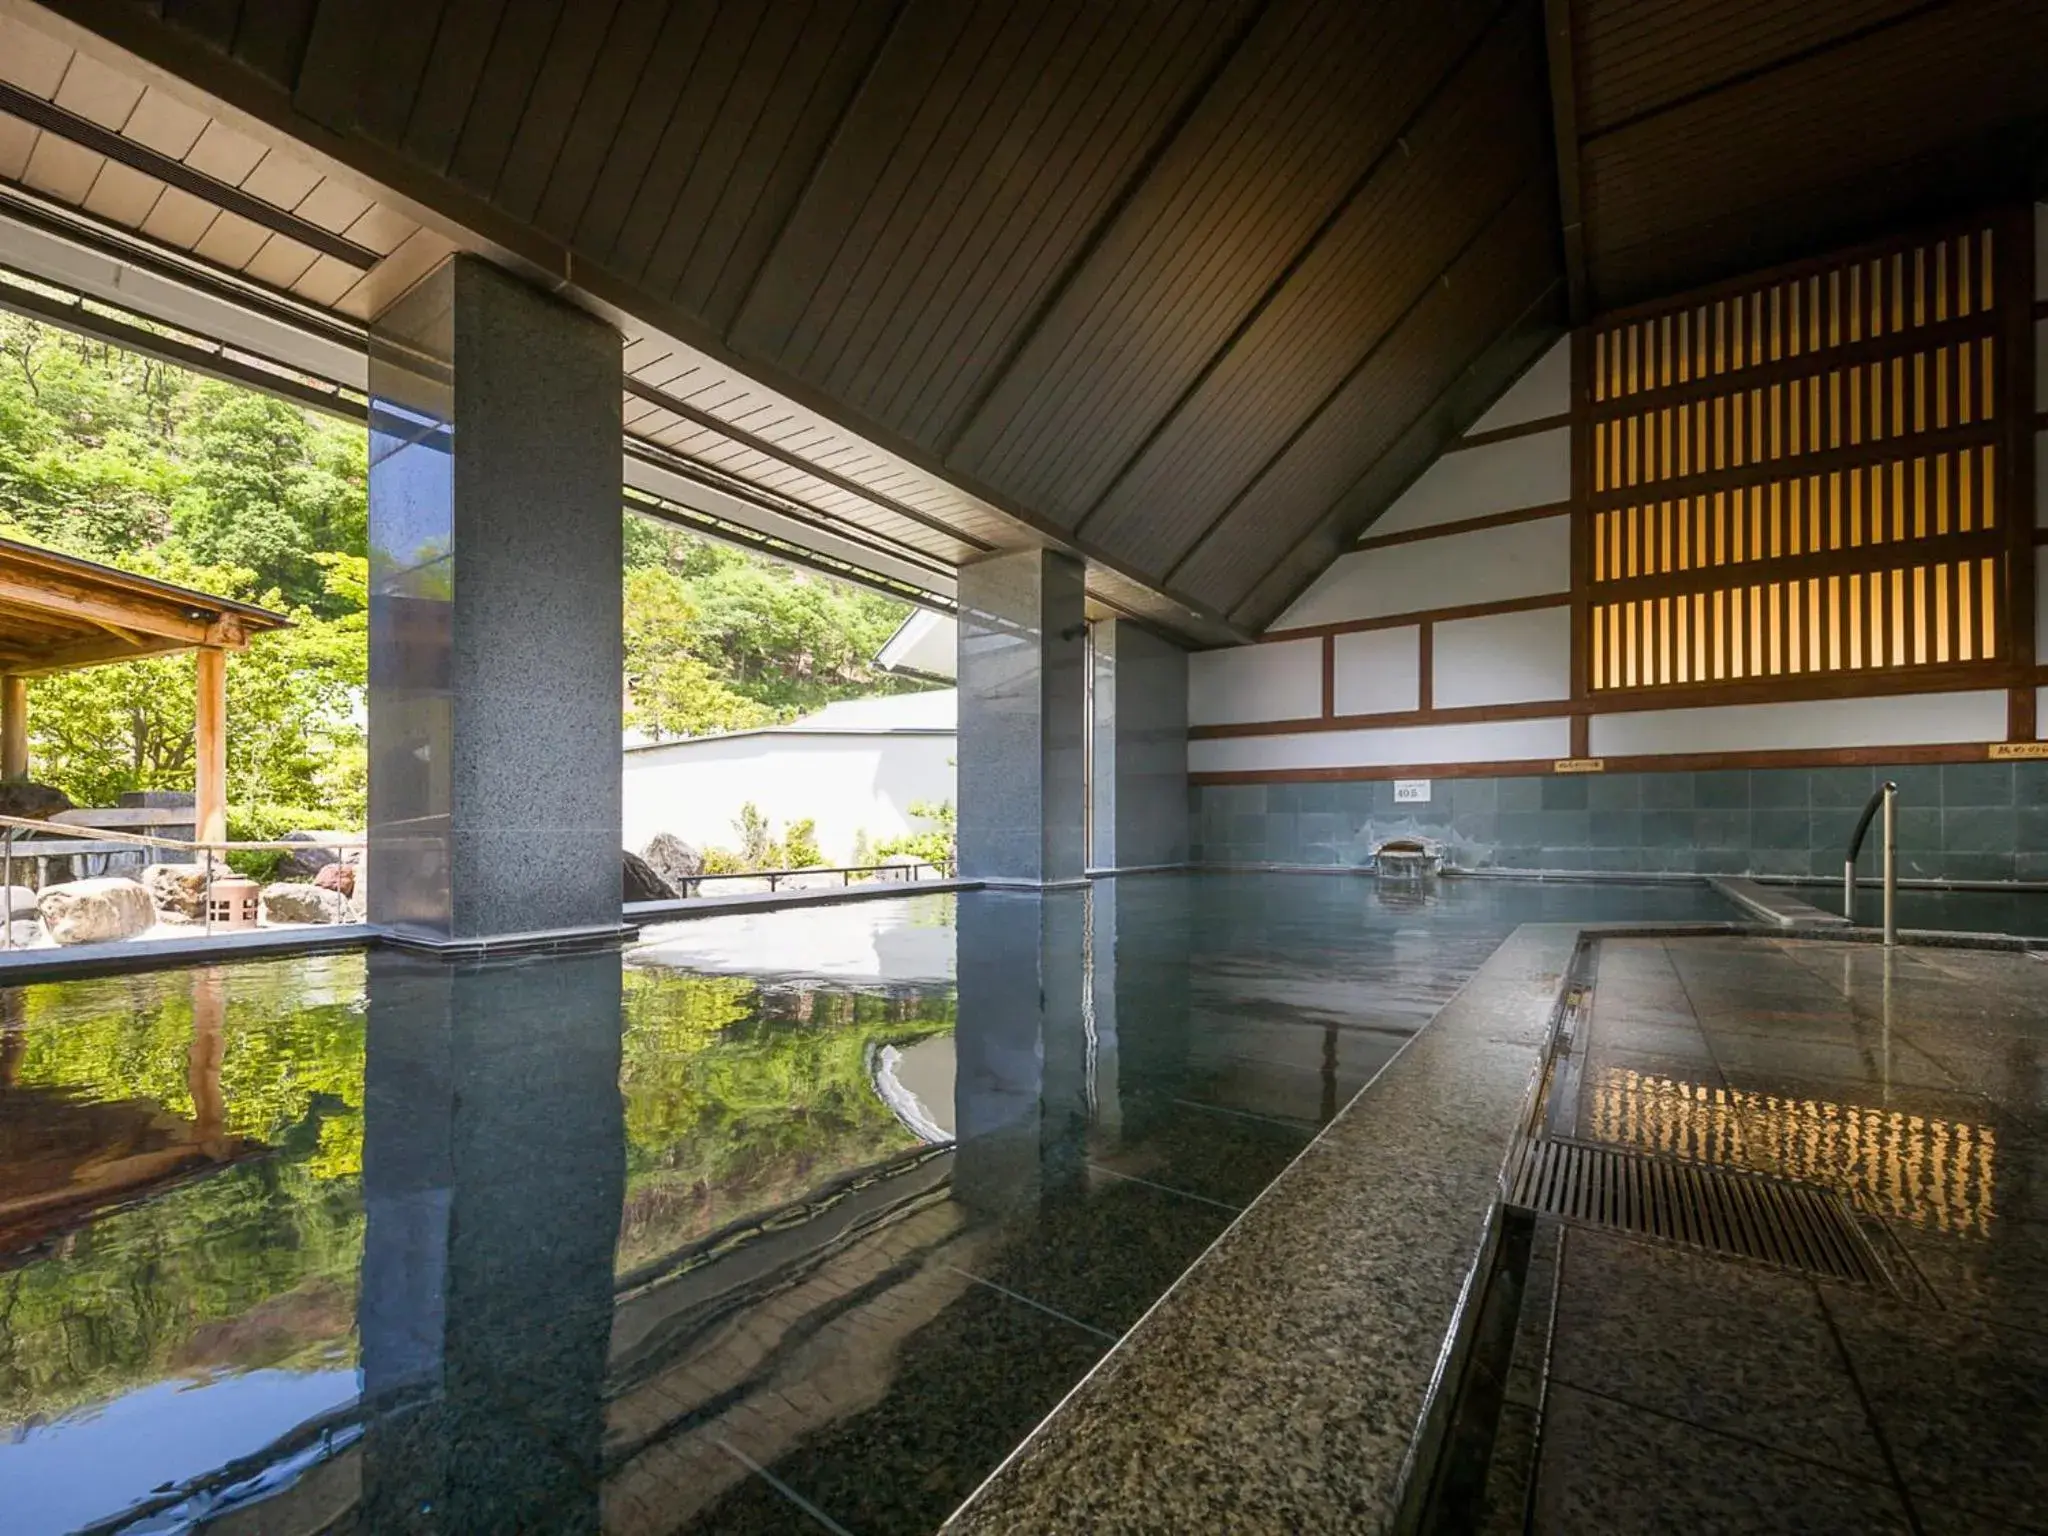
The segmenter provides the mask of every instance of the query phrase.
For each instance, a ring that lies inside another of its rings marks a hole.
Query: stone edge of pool
[[[1260,1530],[1396,1530],[1420,1512],[1456,1387],[1472,1309],[1498,1242],[1508,1174],[1532,1123],[1580,945],[1608,939],[1683,935],[1877,942],[1872,930],[1801,923],[1778,921],[1546,923],[1522,925],[943,1525],[943,1536],[1045,1531]],[[1921,947],[2019,950],[2030,946],[2004,936],[1928,932],[1903,935]]]
[[[1556,1016],[1580,939],[1642,925],[1525,924],[1514,932],[944,1526],[948,1536],[1014,1531],[1178,1529],[1362,1530],[1393,1527],[1425,1461],[1440,1388],[1451,1383],[1465,1314],[1492,1252],[1505,1169],[1530,1119]]]

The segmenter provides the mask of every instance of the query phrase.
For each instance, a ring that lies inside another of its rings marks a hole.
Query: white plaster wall
[[[911,803],[955,800],[956,738],[950,734],[838,736],[765,734],[703,739],[625,753],[623,844],[638,852],[657,832],[668,831],[699,847],[737,848],[739,836],[734,824],[743,805],[751,800],[782,834],[793,819],[813,818],[820,847],[830,864],[849,863],[856,835],[864,829],[874,842],[924,827],[909,811]]]
[[[1433,705],[1445,708],[1567,699],[1570,695],[1571,609],[1564,607],[1442,623],[1435,626],[1433,640]]]
[[[1319,717],[1322,703],[1321,640],[1313,639],[1254,645],[1191,654],[1189,661],[1189,720],[1192,725],[1234,724]]]
[[[1364,715],[1416,709],[1420,704],[1419,627],[1360,631],[1334,637],[1334,707],[1338,715]]]
[[[2037,432],[2035,446],[2036,463],[2035,488],[2034,525],[2038,528],[2048,528],[2048,471],[2048,436],[2048,432]]]
[[[2037,738],[2048,741],[2048,687],[2037,688],[2036,714],[2037,720]]]
[[[2037,202],[2034,206],[2035,232],[2036,241],[2035,250],[2034,294],[2036,298],[2048,297],[2048,204]]]
[[[2048,545],[2036,547],[2034,552],[2036,605],[2035,610],[2036,635],[2035,640],[2035,655],[2037,663],[2048,662]]]
[[[1345,767],[1368,767],[1556,759],[1569,754],[1569,722],[1562,718],[1439,726],[1400,727],[1190,741],[1188,766],[1193,773]]]
[[[1556,430],[1442,454],[1390,508],[1366,530],[1368,537],[1409,531],[1497,513],[1562,502],[1570,496],[1570,430],[1562,427]]]
[[[1382,548],[1354,551],[1343,556],[1276,622],[1275,630],[1392,616],[1425,610],[1568,592],[1570,576],[1570,518],[1561,516]]]
[[[1472,433],[1481,433],[1565,413],[1570,405],[1570,339],[1566,337],[1559,340],[1536,361],[1470,429]]]
[[[1590,751],[1596,756],[1820,749],[1984,742],[2003,740],[2006,728],[2005,693],[1992,691],[1749,705],[1595,715],[1590,720]]]

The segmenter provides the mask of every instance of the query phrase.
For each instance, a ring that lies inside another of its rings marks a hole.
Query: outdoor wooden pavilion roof
[[[17,541],[0,538],[0,672],[22,676],[45,674],[189,649],[241,650],[251,634],[288,626],[286,617],[261,607],[125,571]]]

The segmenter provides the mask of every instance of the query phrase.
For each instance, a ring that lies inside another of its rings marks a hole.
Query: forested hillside
[[[360,824],[366,796],[367,453],[362,429],[16,317],[0,314],[0,534],[290,612],[293,628],[261,636],[229,664],[229,790],[237,830],[269,834],[297,825]],[[868,661],[907,610],[899,603],[634,518],[627,519],[625,698],[629,723],[648,736],[676,737],[788,718],[835,699],[888,689]],[[29,690],[32,773],[82,804],[108,804],[125,789],[192,787],[192,658],[172,657],[36,679]]]

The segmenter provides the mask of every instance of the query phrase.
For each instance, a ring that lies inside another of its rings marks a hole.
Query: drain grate
[[[1889,1288],[1889,1277],[1839,1195],[1814,1186],[1725,1168],[1656,1157],[1568,1139],[1547,1137],[1530,1140],[1510,1194],[1511,1204],[1558,1217],[1839,1280]]]

